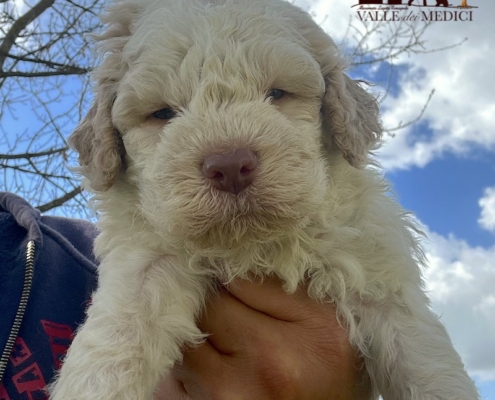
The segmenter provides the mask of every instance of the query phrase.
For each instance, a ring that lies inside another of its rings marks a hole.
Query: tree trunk
[[[462,7],[468,7],[467,0],[462,0],[461,8]]]

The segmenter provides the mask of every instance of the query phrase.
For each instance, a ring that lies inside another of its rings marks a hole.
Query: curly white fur
[[[374,399],[380,393],[385,400],[475,400],[480,398],[444,328],[429,307],[421,279],[422,254],[417,239],[420,232],[388,193],[388,186],[370,159],[370,152],[380,143],[381,129],[375,99],[344,74],[345,63],[331,39],[301,10],[281,0],[117,0],[102,19],[109,27],[99,38],[103,62],[95,72],[96,98],[92,109],[70,139],[80,156],[81,170],[95,196],[101,232],[95,246],[100,261],[99,284],[85,322],[74,340],[57,381],[51,386],[52,400],[149,400],[158,381],[181,357],[180,347],[201,342],[204,337],[194,322],[215,282],[241,277],[276,274],[284,281],[287,292],[293,292],[301,282],[308,282],[310,295],[322,301],[333,301],[349,329],[351,343],[362,351],[374,388]],[[211,188],[200,167],[206,155],[240,148],[248,148],[257,155],[259,163],[254,183],[237,196]],[[153,119],[150,114],[164,107],[173,107],[179,114],[168,122]],[[266,94],[275,87],[289,93],[281,100],[270,100]]]

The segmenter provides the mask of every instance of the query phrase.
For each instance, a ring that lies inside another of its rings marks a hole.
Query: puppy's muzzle
[[[246,188],[253,182],[258,162],[257,157],[254,152],[248,149],[239,149],[229,153],[219,153],[211,154],[205,157],[203,167],[203,172],[206,178],[214,188],[237,195]]]

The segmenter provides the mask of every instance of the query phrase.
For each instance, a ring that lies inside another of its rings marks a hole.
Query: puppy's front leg
[[[51,386],[51,400],[148,400],[159,380],[181,356],[180,347],[185,343],[197,344],[204,338],[195,323],[195,318],[203,304],[207,283],[205,279],[191,274],[186,267],[182,268],[181,261],[171,257],[143,261],[131,256],[125,260],[120,254],[119,258],[110,256],[101,264],[99,287],[88,310],[87,320],[76,336],[70,348],[57,381]]]
[[[384,400],[478,400],[479,396],[473,382],[467,374],[460,358],[453,346],[444,327],[428,306],[426,297],[420,288],[405,284],[402,291],[390,299],[389,303],[369,308],[361,315],[360,326],[366,331],[364,336],[369,338],[370,350],[366,362],[368,371],[379,389]]]

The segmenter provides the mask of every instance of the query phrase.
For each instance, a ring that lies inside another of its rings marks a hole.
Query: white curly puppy
[[[381,134],[377,103],[371,95],[344,74],[345,63],[333,41],[301,10],[282,0],[117,0],[103,20],[109,27],[99,38],[103,62],[95,72],[96,98],[92,109],[71,137],[72,146],[80,153],[81,170],[95,196],[100,218],[96,252],[101,261],[99,283],[86,321],[74,340],[57,381],[52,386],[52,400],[149,400],[158,381],[180,358],[183,344],[198,344],[205,338],[194,322],[215,284],[239,277],[275,274],[283,280],[287,292],[293,292],[302,281],[308,283],[311,297],[334,302],[349,331],[351,343],[362,352],[376,394],[387,400],[474,400],[480,398],[442,324],[428,306],[421,279],[422,253],[417,243],[418,230],[400,206],[387,194],[388,186],[370,159],[370,151],[377,147]]]

